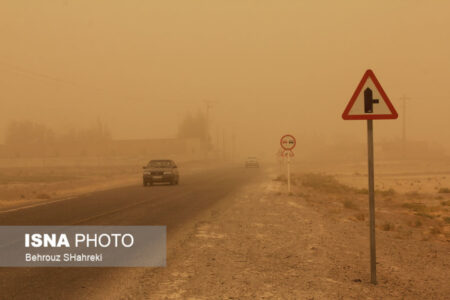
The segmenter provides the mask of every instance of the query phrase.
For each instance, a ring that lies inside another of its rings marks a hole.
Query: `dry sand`
[[[32,206],[55,201],[59,201],[84,194],[125,186],[142,184],[142,166],[144,162],[140,164],[110,165],[96,165],[89,161],[84,165],[67,164],[64,166],[22,166],[6,167],[0,168],[0,212],[28,206]],[[199,161],[177,162],[180,170],[181,177],[187,174],[192,174],[210,168],[217,167],[217,165],[207,161]]]
[[[377,229],[378,285],[370,285],[367,196],[358,191],[341,185],[332,179],[330,184],[323,175],[296,175],[292,196],[286,194],[286,183],[282,180],[271,180],[275,177],[273,173],[266,180],[246,187],[233,197],[226,199],[208,214],[197,220],[188,234],[175,245],[170,245],[167,268],[146,270],[136,279],[122,282],[124,289],[115,291],[111,296],[120,299],[447,299],[450,292],[448,281],[450,277],[450,248],[448,228],[437,216],[430,217],[419,215],[414,211],[401,205],[403,194],[385,194],[377,196]],[[448,206],[442,205],[442,210],[448,212]],[[104,293],[97,298],[105,298]]]
[[[140,183],[140,170],[136,167],[131,166],[101,167],[92,167],[56,167],[4,168],[0,169],[0,211],[2,211],[49,202],[62,200],[66,198],[101,190],[128,185]]]

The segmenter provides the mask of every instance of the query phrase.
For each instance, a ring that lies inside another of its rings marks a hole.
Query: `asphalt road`
[[[79,197],[30,208],[0,214],[0,225],[166,225],[169,244],[174,233],[199,214],[209,209],[243,185],[258,178],[258,170],[245,170],[241,168],[222,168],[184,176],[180,175],[180,185],[176,186],[165,185],[149,187],[137,185],[97,192]],[[82,289],[95,289],[95,285],[103,283],[107,279],[114,279],[114,274],[128,268],[0,268],[0,299],[75,299],[87,294]]]

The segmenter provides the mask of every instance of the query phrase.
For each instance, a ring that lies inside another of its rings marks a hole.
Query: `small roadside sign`
[[[342,116],[344,120],[363,120],[386,119],[398,119],[398,114],[395,109],[372,70],[368,69],[365,73],[346,107]]]
[[[296,145],[296,141],[295,137],[289,134],[288,134],[281,136],[280,143],[281,147],[285,150],[290,150],[294,149]]]
[[[294,154],[292,150],[295,148],[296,144],[296,140],[294,136],[289,134],[287,134],[282,136],[280,140],[280,144],[282,149],[282,156],[287,157],[287,178],[288,192],[290,195],[291,191],[291,187],[290,168],[290,158],[294,156]]]

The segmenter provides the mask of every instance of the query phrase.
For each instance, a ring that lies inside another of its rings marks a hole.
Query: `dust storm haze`
[[[292,132],[298,139],[297,153],[313,153],[316,146],[328,145],[330,154],[338,143],[360,143],[364,152],[365,122],[342,121],[341,114],[365,70],[372,68],[399,113],[399,120],[375,122],[375,140],[393,142],[402,140],[403,96],[407,97],[406,137],[408,141],[431,143],[448,154],[450,149],[449,117],[450,97],[448,90],[450,74],[450,3],[446,1],[378,1],[374,2],[350,1],[129,1],[67,1],[3,1],[0,5],[0,28],[2,43],[0,50],[0,144],[5,142],[10,123],[29,121],[50,128],[56,135],[105,126],[113,140],[177,138],[183,119],[202,115],[209,123],[208,134],[213,147],[233,148],[242,156],[253,155],[269,157],[277,151],[280,135]]]
[[[450,1],[386,0],[371,1],[253,0],[0,0],[0,299],[447,299],[450,292],[450,117]],[[99,240],[113,232],[127,233],[135,227],[153,229],[157,226],[159,235],[131,235],[134,245],[108,245],[104,247]],[[55,241],[58,233],[86,233],[90,226],[98,244],[86,250]],[[377,119],[396,117],[375,80],[371,69],[398,113],[398,119]],[[357,87],[360,92],[353,109],[345,109]],[[369,121],[345,120],[345,111]],[[292,157],[280,150],[295,146]],[[65,251],[61,261],[53,255]]]

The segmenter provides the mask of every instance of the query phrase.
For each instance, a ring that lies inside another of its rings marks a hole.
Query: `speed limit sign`
[[[295,137],[289,134],[283,135],[280,141],[280,144],[283,149],[287,151],[289,150],[289,151],[295,148],[296,144],[296,140]]]

